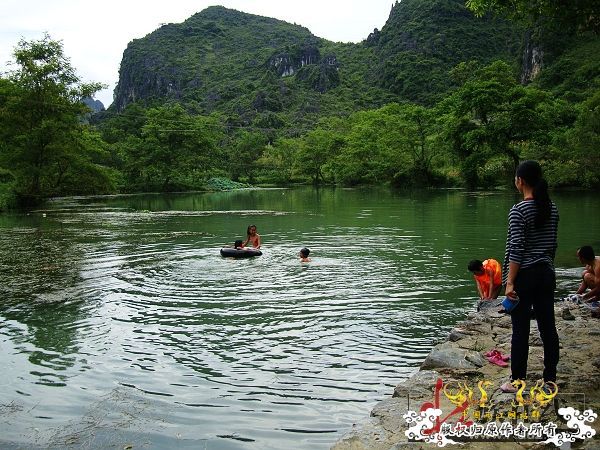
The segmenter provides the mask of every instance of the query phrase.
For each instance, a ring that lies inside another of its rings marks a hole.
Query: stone
[[[371,412],[371,416],[379,419],[381,426],[388,431],[395,433],[402,432],[407,426],[406,422],[403,416],[408,409],[408,401],[404,398],[399,398],[390,398],[377,403]]]
[[[456,329],[452,329],[449,334],[448,339],[449,341],[454,342],[458,341],[468,336],[466,334],[461,332]]]
[[[440,378],[440,374],[438,372],[430,370],[422,370],[417,372],[411,377],[403,382],[398,384],[394,390],[393,397],[405,397],[417,393],[422,395],[432,393],[438,378]]]
[[[571,312],[569,308],[564,308],[562,311],[562,317],[564,320],[568,320],[570,321],[575,320],[575,317]]]
[[[485,346],[485,351],[496,347],[507,354],[512,330],[498,328],[498,333],[491,332],[488,325],[481,324],[491,316],[480,313],[483,318],[462,322],[453,331],[464,335],[457,344],[447,341],[436,346],[426,358],[420,370],[395,388],[394,395],[396,402],[384,401],[377,404],[373,410],[373,417],[369,417],[369,427],[362,436],[357,430],[349,441],[342,440],[349,445],[335,445],[336,450],[358,449],[362,450],[427,449],[436,447],[420,442],[408,442],[403,432],[407,426],[401,419],[403,413],[433,399],[434,387],[438,378],[454,386],[461,381],[473,388],[475,394],[477,380],[486,379],[494,385],[488,391],[502,408],[509,408],[514,399],[513,394],[500,394],[498,387],[508,379],[510,368],[503,369],[487,363],[480,353],[473,350]],[[555,315],[561,344],[566,350],[560,352],[557,384],[562,392],[585,392],[586,407],[600,412],[600,380],[597,375],[600,368],[600,341],[594,338],[600,334],[597,320],[590,317],[588,312],[571,307],[577,321],[562,318],[563,305],[555,306]],[[529,366],[527,381],[528,387],[543,375],[542,344],[535,321],[531,323]],[[511,450],[517,448],[546,448],[535,443],[517,442],[473,442],[460,447],[466,450]],[[577,448],[588,449],[600,448],[597,439],[586,439],[577,443]],[[506,322],[510,328],[510,317],[490,321],[496,326],[501,321]],[[459,344],[470,348],[460,349]],[[597,429],[596,424],[591,425]]]
[[[529,345],[532,346],[542,346],[543,344],[541,338],[537,335],[533,335],[535,336],[531,336],[529,340]]]
[[[480,354],[476,352],[457,348],[438,348],[433,349],[421,366],[421,369],[449,368],[456,369],[469,369],[483,366],[485,362]]]

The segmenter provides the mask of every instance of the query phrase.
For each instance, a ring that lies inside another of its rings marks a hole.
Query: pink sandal
[[[500,390],[504,393],[516,393],[518,390],[509,380],[502,385],[500,386]]]
[[[488,361],[493,364],[497,365],[501,367],[508,367],[508,363],[504,360],[502,355],[498,352],[488,357]]]
[[[503,355],[500,351],[496,349],[493,349],[484,354],[484,356],[488,357],[488,359],[492,357],[498,357],[503,361],[505,362],[510,360],[510,356],[506,355]]]

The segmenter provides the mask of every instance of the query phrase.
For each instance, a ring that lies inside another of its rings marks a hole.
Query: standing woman
[[[512,311],[511,370],[511,381],[526,379],[529,344],[530,316],[532,307],[535,314],[544,350],[544,381],[556,382],[556,369],[559,358],[559,340],[555,325],[554,306],[555,275],[554,260],[557,244],[558,210],[549,197],[547,184],[543,177],[540,165],[534,161],[524,161],[516,169],[515,186],[523,196],[523,200],[512,207],[509,213],[509,222],[503,271],[507,297],[521,300]],[[516,392],[516,388],[508,381],[500,387],[505,392]]]

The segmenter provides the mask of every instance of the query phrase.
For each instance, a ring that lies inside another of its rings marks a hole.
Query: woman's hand
[[[514,283],[509,281],[508,281],[506,285],[505,291],[505,295],[510,298],[512,299],[516,299],[517,298],[517,294],[514,290]]]

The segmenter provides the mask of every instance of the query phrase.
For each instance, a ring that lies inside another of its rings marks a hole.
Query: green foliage
[[[319,65],[306,65],[299,70],[296,76],[297,80],[304,83],[307,87],[323,93],[332,89],[339,85],[339,74],[336,67],[321,64]]]
[[[227,152],[228,163],[228,167],[234,181],[238,181],[242,178],[248,180],[251,184],[254,180],[255,172],[259,165],[259,161],[267,144],[267,139],[265,135],[259,132],[250,132],[243,130],[236,134],[234,143]]]
[[[282,138],[278,140],[272,145],[267,145],[258,161],[260,177],[261,182],[283,185],[290,183],[294,178],[294,164],[298,157],[297,155],[304,144],[301,139]]]
[[[482,16],[487,12],[497,12],[505,15],[516,21],[521,21],[528,25],[537,24],[540,20],[551,21],[563,27],[600,31],[600,7],[596,0],[571,0],[567,2],[560,0],[466,0],[466,6],[478,16]]]
[[[580,168],[580,184],[587,187],[600,187],[600,91],[597,91],[592,97],[581,105],[578,117],[576,121],[575,126],[569,137],[572,144],[581,163]]]
[[[219,190],[240,188],[256,182],[283,185],[292,183],[383,184],[398,186],[465,185],[471,187],[492,187],[511,182],[515,165],[523,158],[539,159],[552,186],[600,187],[600,111],[600,67],[596,56],[600,50],[599,38],[594,33],[549,33],[558,22],[539,28],[545,44],[562,41],[544,62],[541,74],[528,87],[519,84],[516,60],[522,26],[489,17],[475,19],[459,0],[405,0],[394,5],[387,24],[361,44],[334,43],[315,37],[307,29],[279,21],[211,6],[181,24],[169,24],[127,46],[114,106],[91,117],[91,126],[83,123],[88,111],[80,101],[100,86],[80,83],[59,44],[47,37],[40,42],[21,42],[14,53],[20,69],[0,81],[0,209],[10,207],[16,200],[39,201],[48,196],[123,191]]]
[[[16,200],[13,184],[14,179],[11,173],[5,170],[0,168],[0,212],[9,209],[16,207]]]
[[[15,62],[18,68],[9,74],[8,78],[0,80],[0,166],[9,171],[14,179],[12,186],[20,203],[38,203],[49,196],[79,193],[98,193],[111,191],[113,187],[110,171],[101,165],[103,156],[97,146],[99,139],[97,133],[82,123],[81,118],[90,111],[82,102],[83,98],[90,96],[102,86],[96,83],[81,83],[69,61],[63,53],[62,44],[46,35],[41,41],[20,41],[14,51]]]
[[[246,183],[236,182],[224,177],[213,177],[204,182],[204,188],[208,190],[215,191],[225,191],[230,190],[248,188],[252,186]]]
[[[532,148],[537,150],[539,160],[539,152],[549,147],[552,134],[563,127],[570,127],[575,117],[565,103],[554,98],[549,92],[531,87],[523,87],[517,83],[511,67],[502,62],[495,62],[474,72],[444,103],[444,107],[448,109],[446,131],[455,153],[462,161],[461,167],[465,182],[469,187],[488,186],[496,181],[497,177],[510,177],[523,154],[533,155]],[[529,150],[523,153],[524,148]]]
[[[228,116],[241,116],[246,123],[253,123],[258,115],[268,112],[277,113],[288,126],[297,129],[313,128],[321,117],[350,114],[360,110],[378,108],[388,103],[409,100],[431,105],[451,87],[446,72],[461,60],[475,58],[485,61],[499,58],[514,59],[519,46],[516,30],[503,21],[491,19],[479,20],[466,10],[460,0],[407,0],[395,5],[376,45],[334,43],[314,36],[305,28],[273,19],[243,13],[221,7],[209,7],[179,24],[164,25],[144,38],[132,41],[124,52],[113,110],[121,111],[130,103],[139,102],[147,106],[158,106],[161,101],[177,101],[199,114],[207,114],[216,111]],[[282,71],[276,63],[277,58],[286,60],[292,70]],[[283,137],[281,133],[275,133],[268,142]]]
[[[320,184],[334,181],[332,175],[330,165],[345,144],[344,131],[347,128],[344,120],[330,117],[321,120],[318,127],[306,134],[302,140],[302,144],[298,149],[295,155],[294,165],[296,173],[301,176],[309,177],[313,184]]]
[[[152,190],[167,191],[200,188],[203,184],[207,174],[214,166],[223,162],[224,156],[217,151],[217,144],[223,136],[220,126],[216,118],[189,115],[179,104],[147,109],[139,137],[131,134],[119,145],[123,163],[123,170],[128,188],[135,190]]]
[[[582,186],[589,188],[600,188],[600,91],[597,91],[592,97],[578,106],[577,111],[577,117],[573,127],[564,129],[562,133],[555,133],[555,138],[550,147],[555,157],[547,159],[547,165],[551,167],[552,180],[555,185]]]
[[[549,90],[555,95],[575,103],[584,101],[594,95],[600,88],[600,51],[600,36],[587,33],[571,40],[571,46],[543,69],[534,84],[543,89]]]
[[[379,62],[373,66],[374,71],[373,75],[381,84],[402,98],[418,103],[430,105],[442,99],[444,94],[451,88],[451,79],[447,75],[448,71],[461,62],[475,60],[486,63],[496,59],[511,61],[516,60],[519,48],[520,28],[504,20],[488,17],[478,20],[465,8],[463,0],[404,0],[394,5],[387,23],[382,29],[375,47]]]

